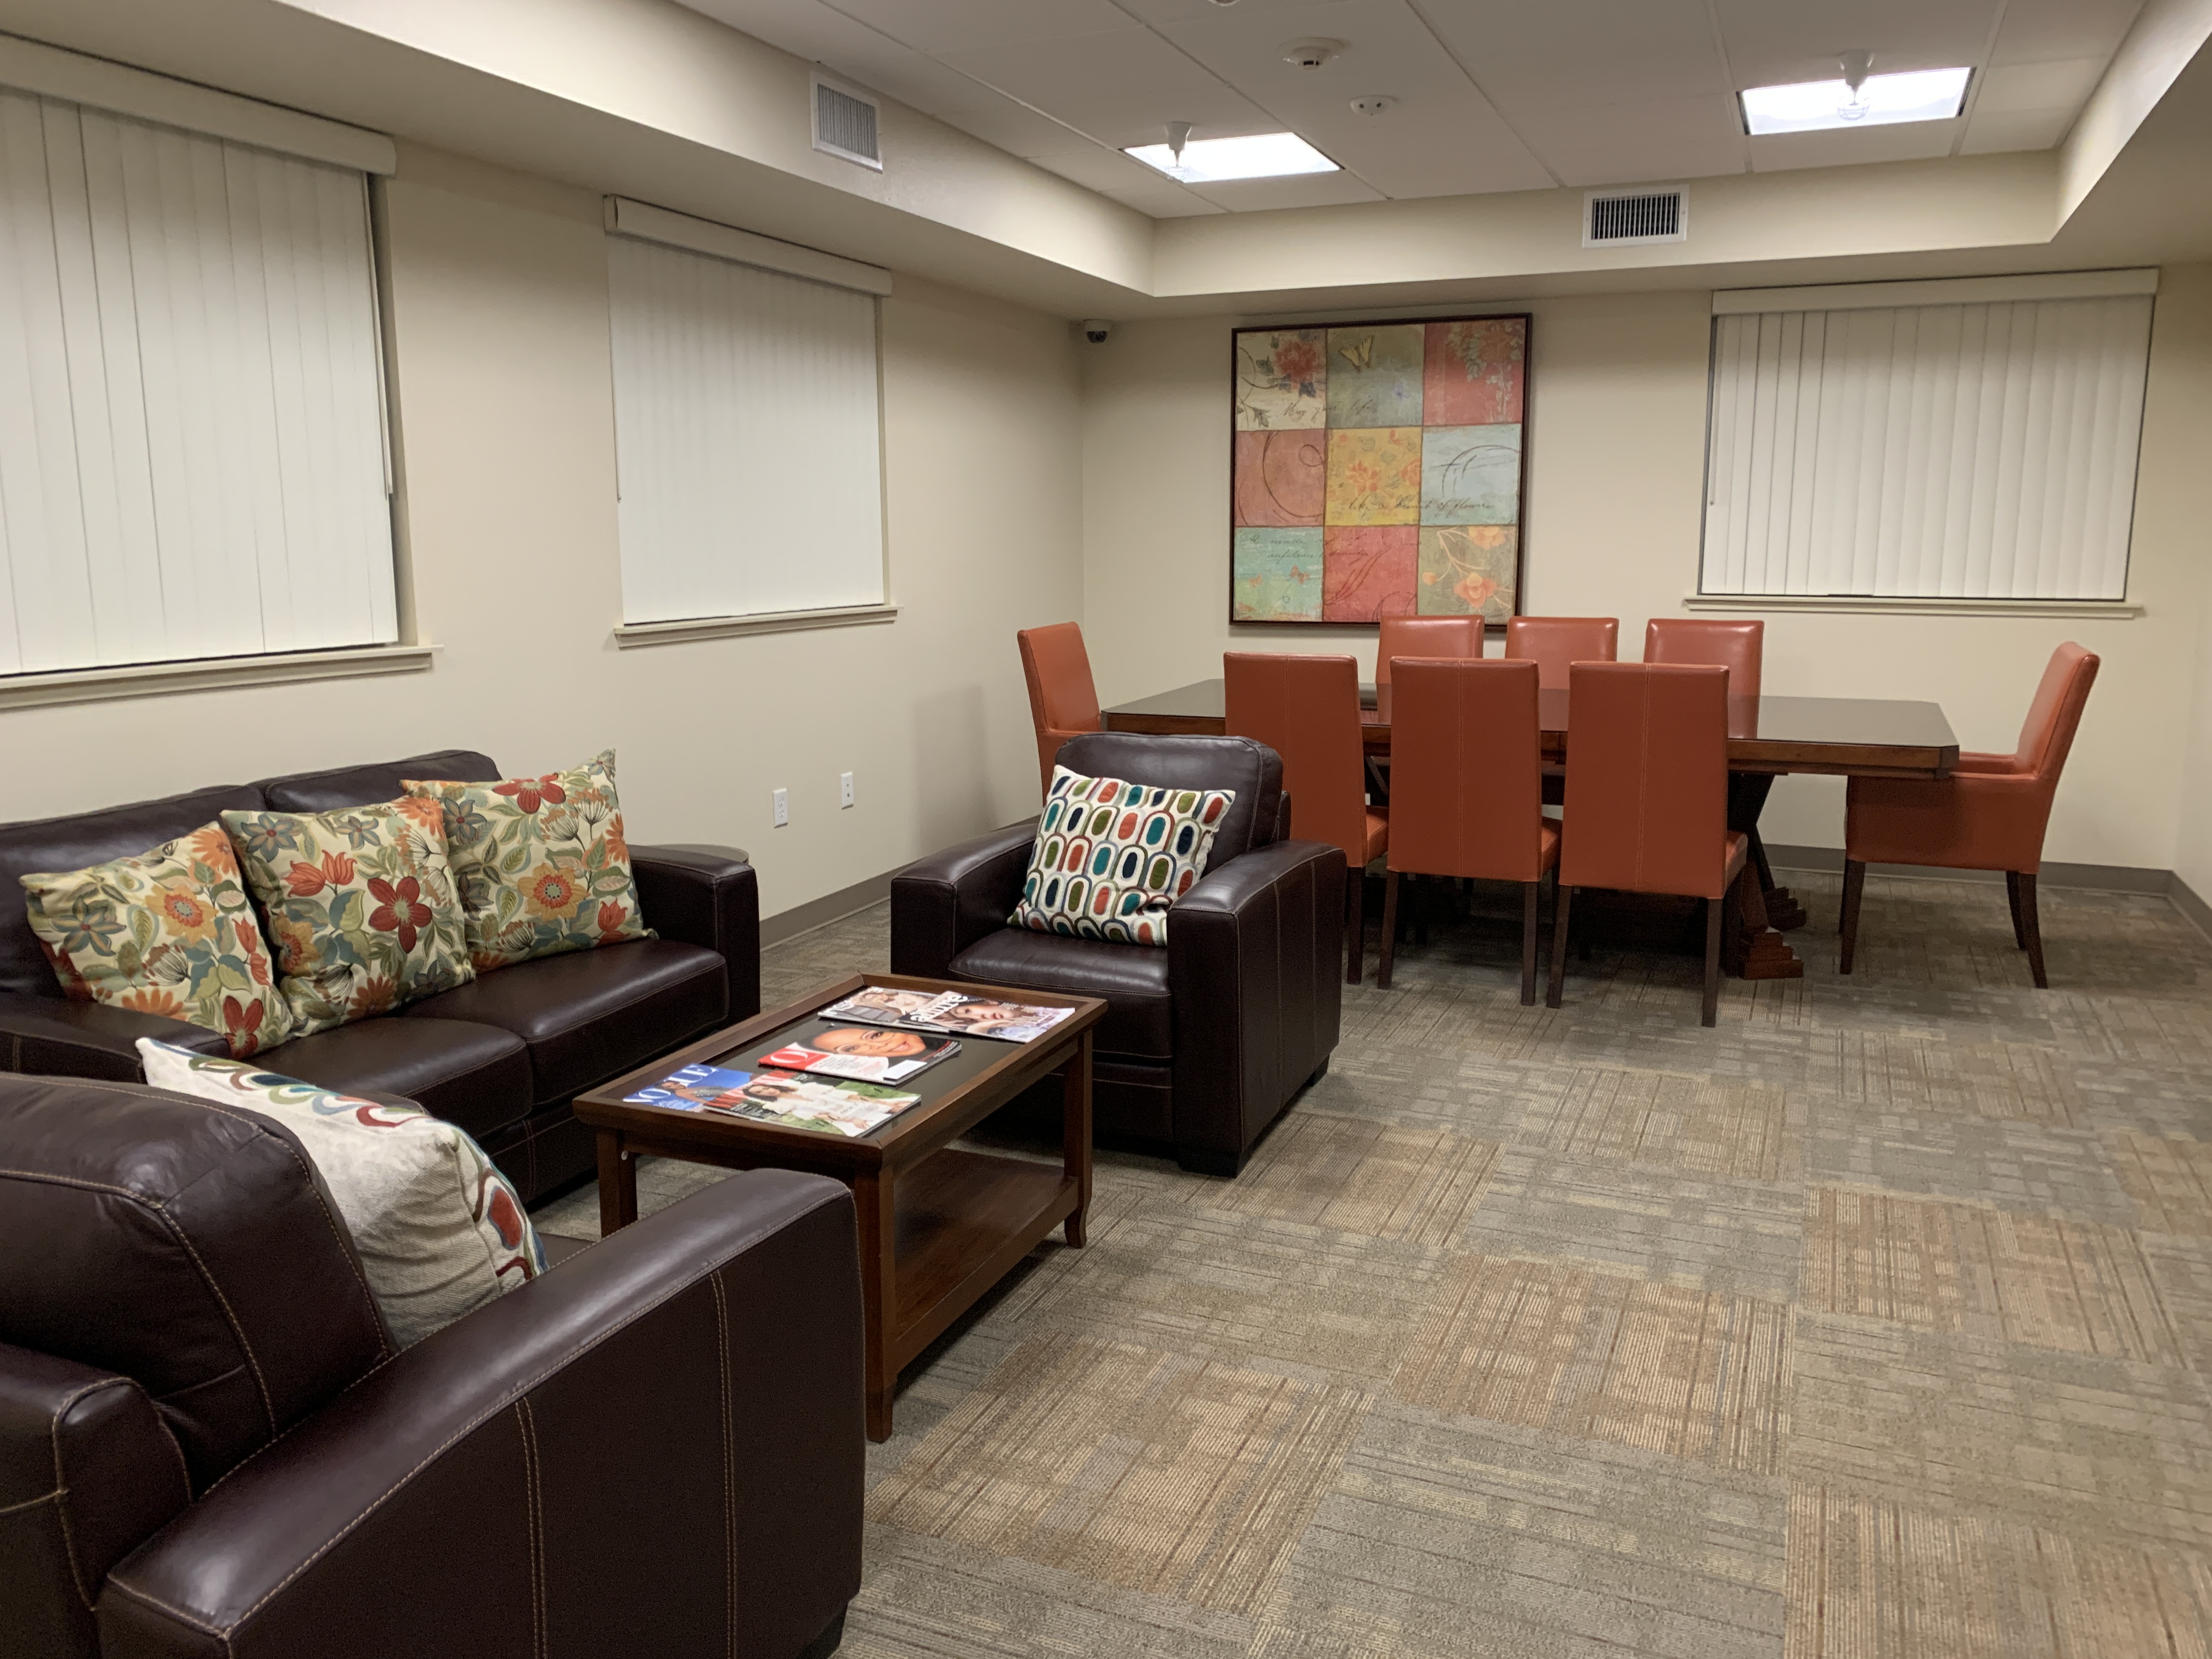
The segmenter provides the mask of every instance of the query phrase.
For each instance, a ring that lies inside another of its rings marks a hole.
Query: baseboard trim
[[[2168,896],[2178,910],[2197,927],[2209,941],[2212,941],[2212,908],[2177,872],[2173,877]]]
[[[2212,909],[2176,872],[2152,868],[2045,861],[2040,868],[2039,886],[2165,896],[2209,939],[2212,939]],[[1769,862],[1776,868],[1839,873],[1844,864],[1844,851],[1840,848],[1768,844]],[[1875,863],[1869,866],[1869,873],[1909,878],[1998,883],[2003,872]]]
[[[762,920],[760,930],[763,947],[778,944],[841,920],[887,898],[896,871],[887,872]]]

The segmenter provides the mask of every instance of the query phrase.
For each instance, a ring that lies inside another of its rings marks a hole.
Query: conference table
[[[1729,698],[1729,829],[1754,833],[1774,778],[1789,774],[1918,779],[1945,778],[1956,767],[1960,746],[1939,705],[1933,702],[1882,699],[1765,696]],[[1729,973],[1751,979],[1801,977],[1804,968],[1782,933],[1803,925],[1806,913],[1787,889],[1776,885],[1756,835],[1751,877],[1730,891],[1723,959]],[[1106,730],[1153,734],[1222,734],[1225,729],[1224,681],[1213,678],[1102,711]],[[1539,721],[1543,759],[1557,765],[1567,759],[1571,726],[1568,690],[1549,688],[1540,692]],[[1387,755],[1390,745],[1390,687],[1361,686],[1362,738],[1369,754]]]

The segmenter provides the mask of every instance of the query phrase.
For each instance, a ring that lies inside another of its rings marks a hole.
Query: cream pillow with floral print
[[[275,943],[281,987],[293,1014],[295,1035],[307,1035],[385,1012],[400,1004],[455,988],[473,979],[461,909],[447,860],[441,817],[423,802],[406,798],[392,803],[313,814],[233,811],[222,817]]]
[[[23,874],[27,916],[66,992],[73,998],[191,1023],[224,1034],[233,1055],[242,1058],[283,1042],[293,1029],[289,1007],[273,983],[269,951],[222,825],[214,823],[142,854],[72,872]]]
[[[465,913],[469,953],[480,974],[530,959],[653,935],[641,922],[615,781],[615,752],[608,750],[584,765],[540,776],[486,783],[405,780],[410,795],[439,804]]]

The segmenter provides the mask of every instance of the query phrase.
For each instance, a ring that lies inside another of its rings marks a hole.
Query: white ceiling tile
[[[1362,117],[1346,109],[1324,119],[1298,122],[1298,130],[1316,147],[1393,198],[1551,187],[1556,181],[1493,113],[1479,116],[1462,100],[1438,99],[1395,105],[1377,117]]]
[[[1979,64],[2000,0],[1714,0],[1732,69],[1739,88],[1837,77],[1841,53],[1857,49],[1873,52],[1875,73]]]
[[[940,112],[938,118],[1011,153],[1022,157],[1068,153],[1088,145],[1085,135],[1000,95],[985,92],[991,102],[982,106]]]
[[[1225,208],[1239,211],[1310,207],[1385,199],[1381,193],[1350,173],[1341,173],[1220,183],[1193,187],[1195,192]]]
[[[1271,118],[1152,31],[1133,26],[1121,30],[1045,43],[1008,44],[939,54],[951,65],[1117,148],[1159,141],[1165,122],[1191,120],[1203,136],[1225,136],[1275,130]]]
[[[1226,210],[1169,181],[1163,180],[1164,188],[1147,188],[1132,191],[1111,191],[1102,193],[1115,200],[1157,219],[1219,214]]]
[[[1990,60],[1994,64],[2010,64],[2081,57],[2110,59],[2142,9],[2142,0],[2010,0]]]
[[[1964,123],[1955,120],[1886,125],[1875,128],[1756,136],[1747,139],[1753,172],[1766,173],[1808,167],[1859,165],[1947,156]]]
[[[1993,68],[1985,72],[1973,105],[1976,113],[2079,109],[2101,78],[2108,60],[2097,58],[2051,60]]]
[[[896,50],[901,43],[817,0],[680,0],[680,3],[799,57],[822,62],[838,53],[878,53]]]
[[[1129,15],[1109,0],[836,0],[839,9],[912,47],[935,53],[949,50],[1058,39],[1127,27]]]
[[[1214,0],[1118,0],[1123,9],[1155,27],[1201,21],[1223,16],[1228,9]],[[1238,17],[1276,20],[1273,26],[1280,27],[1280,20],[1296,14],[1322,10],[1330,5],[1352,7],[1358,0],[1230,0]],[[1284,38],[1292,38],[1300,31],[1292,27],[1283,31]]]
[[[2010,151],[2040,150],[2053,148],[2063,139],[2079,113],[2076,109],[2061,109],[1992,112],[1978,109],[1969,122],[1966,135],[1960,147],[1961,154],[1973,155]]]
[[[1117,151],[1093,147],[1031,157],[1033,164],[1091,190],[1102,191],[1133,189],[1164,176]]]
[[[1564,107],[1730,91],[1703,0],[1548,0],[1540,4],[1467,4],[1464,0],[1418,0],[1419,9],[1482,90],[1509,114],[1536,106]]]
[[[884,53],[836,52],[820,60],[830,72],[932,114],[1004,100],[996,93],[933,58],[918,52],[900,49]]]
[[[1522,137],[1565,185],[1591,186],[1739,173],[1747,170],[1748,153],[1733,98],[1718,93],[1692,97],[1590,108],[1526,110],[1515,118]]]

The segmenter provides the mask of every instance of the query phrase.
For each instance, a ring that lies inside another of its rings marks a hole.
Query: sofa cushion
[[[1083,775],[1063,766],[1054,769],[1019,902],[1008,920],[1012,925],[1034,931],[1132,945],[1165,946],[1171,906],[1197,881],[1221,822],[1237,801],[1234,791],[1180,790]]]
[[[264,803],[259,790],[250,786],[226,784],[185,794],[82,814],[0,825],[0,990],[58,998],[63,994],[46,956],[27,922],[19,878],[25,873],[72,871],[145,852],[148,848],[180,838],[217,819],[224,810],[257,808]]]
[[[353,1094],[381,1093],[408,1098],[480,1139],[525,1118],[532,1108],[530,1058],[521,1041],[507,1030],[450,1019],[403,1020],[388,1017],[360,1022],[297,1040],[278,1050],[286,1074],[321,1086]]]
[[[1095,1033],[1097,1051],[1164,1060],[1172,1058],[1174,1033],[1166,950],[1036,933],[1010,927],[983,937],[952,959],[949,976],[963,981],[1106,999],[1109,1009]]]
[[[387,763],[362,764],[262,780],[255,787],[272,810],[291,812],[317,812],[394,800],[404,793],[405,779],[431,777],[471,781],[496,781],[501,775],[494,760],[477,751],[445,750]]]
[[[722,957],[701,947],[650,939],[540,959],[484,975],[471,984],[402,1009],[402,1024],[426,1018],[443,1022],[465,1021],[510,1031],[528,1048],[535,1101],[541,1105],[563,1101],[641,1064],[723,1021],[727,1004]]]
[[[1059,764],[1086,775],[1112,777],[1148,786],[1180,789],[1234,791],[1237,799],[1221,818],[1202,873],[1210,873],[1232,860],[1276,840],[1282,792],[1282,762],[1274,750],[1248,738],[1200,735],[1153,735],[1123,732],[1091,732],[1072,738],[1060,751]]]
[[[252,1114],[132,1085],[0,1074],[0,1341],[114,1371],[141,1382],[179,1444],[196,1492],[337,1395],[392,1352],[348,1234],[314,1166],[289,1131]]]

